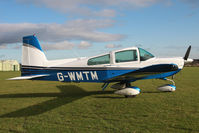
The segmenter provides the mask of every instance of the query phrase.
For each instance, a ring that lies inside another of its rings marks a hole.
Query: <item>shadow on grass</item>
[[[123,96],[95,96],[95,98],[100,98],[113,99],[122,99],[126,97]]]
[[[0,99],[3,98],[30,98],[49,97],[55,97],[51,100],[50,100],[34,105],[12,112],[0,116],[0,118],[7,117],[18,117],[31,116],[38,115],[51,110],[58,107],[87,96],[94,95],[107,94],[114,93],[111,91],[94,91],[88,92],[79,87],[72,85],[67,86],[65,85],[57,86],[57,87],[60,91],[60,93],[35,93],[17,94],[8,94],[0,95]]]
[[[167,92],[155,91],[143,91],[140,93],[169,93]]]

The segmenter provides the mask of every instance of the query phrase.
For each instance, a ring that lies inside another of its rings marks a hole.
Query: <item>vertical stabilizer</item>
[[[27,36],[23,37],[22,55],[22,65],[29,66],[44,66],[44,65],[47,60],[45,55],[42,49],[38,40],[35,36],[36,35],[31,35],[33,36]]]

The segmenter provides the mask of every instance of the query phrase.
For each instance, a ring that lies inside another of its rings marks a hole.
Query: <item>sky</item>
[[[199,0],[72,0],[0,0],[0,60],[9,59],[13,59],[21,61],[21,55],[22,37],[24,36],[36,34],[45,53],[49,60],[66,58],[81,57],[88,57],[118,49],[135,46],[143,48],[147,50],[158,57],[175,57],[184,56],[185,52],[189,45],[193,46],[190,56],[192,58],[199,59]]]

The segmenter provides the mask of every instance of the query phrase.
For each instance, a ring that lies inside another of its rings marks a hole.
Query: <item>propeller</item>
[[[185,55],[183,59],[186,60],[188,59],[191,49],[191,45],[190,45],[187,50]]]

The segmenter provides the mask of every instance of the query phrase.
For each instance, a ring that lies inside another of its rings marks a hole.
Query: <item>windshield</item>
[[[154,57],[152,54],[145,50],[141,48],[139,48],[140,57],[140,61],[145,61],[149,59]]]

